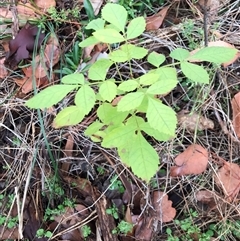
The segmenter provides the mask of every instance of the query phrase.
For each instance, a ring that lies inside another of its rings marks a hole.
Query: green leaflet
[[[104,100],[111,102],[116,96],[117,92],[117,86],[114,82],[114,80],[105,80],[104,82],[100,84],[99,93],[103,99]]]
[[[43,90],[32,98],[30,99],[26,102],[26,106],[30,108],[36,108],[34,109],[41,108],[48,108],[56,104],[63,99],[66,95],[77,87],[79,87],[75,85],[53,85],[55,86],[51,86]]]
[[[93,33],[93,36],[98,40],[101,42],[105,43],[109,43],[110,44],[123,42],[125,40],[123,36],[116,30],[112,29],[100,29]]]
[[[102,10],[102,18],[104,19],[115,26],[118,30],[124,32],[124,30],[127,20],[127,12],[124,7],[121,6],[117,4],[111,3],[109,3],[105,5]]]
[[[159,159],[158,155],[155,150],[146,140],[139,131],[137,134],[132,137],[132,145],[128,155],[128,162],[134,174],[139,177],[148,182],[149,182],[156,172],[157,172],[159,163]]]
[[[96,31],[104,28],[105,22],[103,19],[99,18],[93,20],[87,24],[86,29],[92,29]]]
[[[75,96],[75,102],[76,106],[78,106],[83,111],[85,115],[89,113],[95,104],[96,98],[95,92],[94,92],[92,88],[87,85],[83,85],[77,92]]]
[[[105,59],[100,59],[94,63],[89,69],[89,78],[92,80],[105,80],[107,72],[110,67],[113,63],[111,60]]]
[[[148,100],[148,106],[146,115],[150,126],[155,129],[170,136],[174,136],[176,127],[177,125],[177,120],[175,112],[169,107],[161,103],[159,100],[149,97]]]
[[[122,97],[118,104],[117,109],[119,111],[128,111],[132,110],[136,108],[141,104],[144,97],[144,93],[142,92],[135,92],[127,94],[126,95]]]
[[[186,59],[190,56],[190,52],[185,49],[179,48],[178,48],[174,50],[170,53],[170,57],[171,57],[179,61],[182,61]]]
[[[132,79],[125,81],[121,83],[118,87],[118,89],[124,91],[129,92],[135,90],[138,86],[139,85],[137,81]]]
[[[194,82],[205,84],[209,84],[209,76],[206,70],[202,67],[195,64],[190,63],[186,62],[181,62],[180,66],[182,71],[185,76]]]
[[[62,83],[67,84],[77,84],[75,85],[79,84],[83,85],[85,81],[83,74],[75,73],[74,74],[70,74],[63,77],[61,81]]]
[[[159,67],[165,60],[166,59],[164,55],[162,54],[157,53],[157,52],[154,51],[152,52],[148,55],[147,61],[151,64],[156,67]]]
[[[213,62],[213,63],[220,64],[226,62],[228,62],[233,59],[237,52],[237,49],[230,48],[224,47],[213,46],[211,47],[206,47],[198,51],[190,57],[189,56],[188,60],[197,60]]]
[[[117,111],[117,107],[113,107],[111,104],[107,103],[102,103],[104,104],[100,105],[97,111],[98,118],[106,125],[111,125],[118,126],[124,121],[128,114],[128,112],[119,112]]]
[[[128,40],[131,39],[135,38],[139,36],[144,32],[146,25],[145,19],[142,17],[138,17],[136,18],[131,21],[130,22],[128,26],[127,27],[127,38]]]
[[[98,43],[100,42],[98,39],[93,36],[87,38],[86,39],[79,43],[79,47],[83,47],[82,48],[97,44]]]
[[[84,111],[76,106],[69,106],[65,108],[60,112],[58,113],[54,120],[53,125],[54,128],[60,128],[66,126],[75,125],[81,122],[83,119],[85,115]]]

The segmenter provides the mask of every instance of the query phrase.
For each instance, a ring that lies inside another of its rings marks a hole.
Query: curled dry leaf
[[[207,167],[208,161],[208,151],[204,148],[201,146],[196,144],[192,144],[183,152],[176,157],[174,163],[175,161],[176,166],[171,167],[170,175],[173,177],[194,174],[196,175],[201,173],[205,171]]]
[[[158,220],[162,222],[169,222],[173,220],[176,215],[176,209],[172,207],[172,201],[170,200],[168,200],[168,196],[166,193],[159,191],[154,191],[152,197],[152,203],[155,210],[155,212],[151,214],[157,218],[157,220]]]
[[[152,30],[156,30],[159,29],[162,24],[163,21],[168,11],[169,7],[170,6],[166,6],[157,13],[154,15],[146,18],[146,30],[148,31]]]
[[[240,137],[240,92],[236,94],[231,101],[232,108],[233,114],[233,127],[235,131],[237,136]]]
[[[190,131],[195,131],[196,129],[200,131],[207,129],[214,129],[214,125],[213,121],[199,114],[194,112],[192,113],[182,110],[177,115],[178,123],[181,127]]]
[[[223,166],[223,167],[220,168],[215,176],[215,180],[216,184],[222,188],[226,196],[228,201],[233,201],[234,199],[238,194],[240,190],[240,169],[239,165],[235,163],[231,163],[225,162]]]

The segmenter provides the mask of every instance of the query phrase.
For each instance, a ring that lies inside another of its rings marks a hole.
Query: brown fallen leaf
[[[46,34],[42,33],[38,34],[39,29],[37,26],[33,25],[27,23],[19,32],[15,38],[9,41],[9,48],[10,50],[6,57],[5,61],[5,65],[9,66],[9,68],[14,69],[15,69],[20,61],[29,57],[30,52],[32,52],[34,48],[37,35],[38,37],[38,43],[37,47],[39,48]]]
[[[23,88],[21,88],[22,93],[26,94],[32,91],[33,89],[33,82],[35,79],[35,84],[37,88],[43,87],[47,85],[49,82],[48,73],[49,69],[53,67],[54,65],[58,63],[60,57],[60,53],[59,44],[57,37],[55,35],[51,35],[48,40],[46,46],[44,50],[44,55],[38,54],[33,61],[31,62],[35,63],[30,66],[22,69],[25,75],[26,76],[22,79],[15,79],[16,84]],[[50,77],[54,78],[54,74]],[[32,77],[35,75],[35,78]],[[34,71],[33,69],[34,66]]]
[[[235,131],[237,136],[240,138],[240,92],[236,94],[231,101],[231,104],[233,113],[233,117],[232,119],[233,123],[233,127]]]
[[[201,203],[202,204],[207,205],[208,210],[210,209],[217,208],[217,203],[215,202],[220,202],[219,198],[217,198],[217,195],[213,192],[209,190],[199,190],[201,191],[197,191],[195,195],[197,201]]]
[[[36,6],[40,8],[43,12],[46,12],[49,8],[57,6],[56,5],[56,1],[54,0],[47,0],[49,1],[43,0],[36,0],[34,1]]]
[[[22,93],[26,94],[32,91],[34,87],[33,88],[33,83],[32,76],[30,77],[25,76],[25,77],[21,79],[13,78],[14,79],[16,84],[21,87],[21,89]],[[44,77],[35,81],[35,84],[37,88],[43,87],[48,85],[49,81],[47,77]]]
[[[181,127],[186,129],[190,131],[195,131],[196,129],[200,131],[208,129],[214,129],[214,125],[213,121],[199,114],[194,112],[193,113],[189,113],[188,111],[181,110],[177,115],[178,123]]]
[[[5,57],[1,59],[0,60],[0,78],[4,78],[8,75],[8,71],[4,64],[5,58]]]
[[[153,221],[154,221],[152,217],[146,217],[138,222],[135,231],[135,239],[137,240],[146,241],[150,241],[152,240],[153,232]]]
[[[151,214],[157,218],[157,220],[158,220],[165,223],[165,222],[169,222],[173,220],[176,215],[176,209],[172,207],[172,201],[170,200],[168,200],[168,196],[166,193],[159,191],[154,191],[152,197],[152,204],[155,210],[155,213],[152,209],[151,212]]]
[[[196,144],[192,144],[183,152],[176,157],[174,163],[175,161],[176,166],[171,167],[170,174],[173,178],[174,177],[193,174],[196,175],[201,173],[205,171],[207,167],[208,161],[208,151],[204,148],[201,146]]]
[[[168,11],[169,7],[170,6],[165,6],[167,7],[162,8],[159,12],[152,16],[146,18],[146,30],[148,31],[152,30],[156,30],[159,29],[162,24],[165,17]]]
[[[240,188],[240,168],[238,164],[234,163],[225,162],[223,166],[218,170],[216,175],[215,176],[215,180],[216,184],[222,188],[225,194],[228,201],[233,201],[235,197],[239,194]]]

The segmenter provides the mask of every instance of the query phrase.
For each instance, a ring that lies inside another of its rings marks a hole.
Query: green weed
[[[93,19],[85,28],[93,31],[92,35],[78,45],[82,48],[99,43],[107,44],[109,51],[108,59],[100,59],[90,66],[88,73],[88,79],[81,73],[70,74],[63,77],[60,84],[48,87],[27,101],[26,105],[31,108],[41,109],[50,107],[56,104],[71,92],[75,92],[74,104],[65,108],[58,113],[53,123],[55,128],[79,124],[95,107],[97,111],[97,119],[86,130],[84,134],[96,142],[100,142],[103,148],[116,148],[122,162],[131,168],[134,174],[148,182],[158,169],[159,159],[157,152],[147,140],[143,132],[159,141],[167,141],[175,136],[175,132],[177,125],[177,120],[175,111],[161,101],[160,97],[172,91],[178,84],[176,65],[180,68],[184,76],[194,82],[200,84],[209,84],[209,74],[202,66],[191,63],[195,59],[219,64],[231,60],[236,53],[235,49],[220,47],[206,47],[191,55],[189,51],[179,48],[172,51],[169,56],[177,62],[169,65],[163,65],[166,58],[163,54],[154,52],[148,53],[148,49],[131,44],[130,41],[138,37],[144,32],[146,25],[145,19],[141,17],[134,18],[127,24],[128,14],[125,8],[117,4],[107,3],[102,10],[102,18]],[[146,59],[152,69],[148,71],[142,70],[142,75],[135,78],[131,63],[132,59],[139,60]],[[122,63],[128,64],[130,71],[128,80],[123,77],[119,68]],[[108,75],[109,69],[114,65],[119,77],[114,78]],[[111,104],[116,98],[120,99],[115,106]]]

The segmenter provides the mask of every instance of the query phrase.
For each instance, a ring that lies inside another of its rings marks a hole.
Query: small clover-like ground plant
[[[144,17],[138,17],[128,22],[127,10],[118,4],[108,3],[102,10],[102,16],[90,22],[85,28],[93,31],[92,35],[80,43],[81,48],[100,43],[107,44],[109,51],[108,58],[98,60],[89,68],[87,80],[82,73],[69,74],[63,77],[60,84],[48,87],[27,101],[26,105],[31,108],[48,108],[62,100],[69,93],[75,90],[74,104],[65,108],[58,113],[53,124],[54,128],[59,128],[80,123],[83,119],[93,108],[97,108],[97,120],[90,124],[84,134],[96,142],[100,142],[103,148],[116,148],[121,160],[126,166],[130,167],[135,175],[148,182],[158,169],[159,157],[153,146],[146,140],[146,136],[150,136],[159,141],[166,141],[174,137],[177,124],[177,119],[174,110],[162,102],[160,97],[172,91],[178,83],[175,65],[179,64],[182,72],[187,78],[196,83],[205,84],[209,83],[209,77],[207,72],[202,66],[190,63],[194,61],[209,61],[218,64],[231,60],[236,53],[235,49],[220,47],[208,47],[201,49],[194,54],[184,49],[175,49],[169,56],[180,62],[169,65],[164,65],[165,55],[155,52],[148,53],[147,49],[132,44],[131,40],[139,36],[144,32],[146,24]],[[120,63],[128,63],[131,77],[132,75],[131,61],[143,59],[144,57],[153,68],[149,71],[144,71],[138,78],[122,79],[121,73],[118,67]],[[114,64],[119,74],[120,79],[109,78],[108,71]],[[118,103],[113,106],[112,101],[118,99]]]

